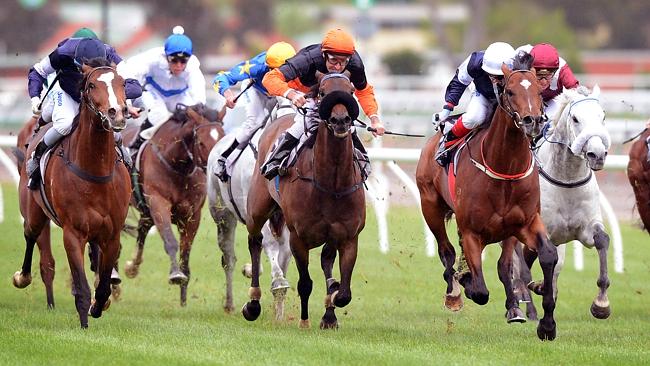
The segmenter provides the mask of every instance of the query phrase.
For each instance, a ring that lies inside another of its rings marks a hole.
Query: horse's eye
[[[325,95],[324,91],[320,90],[322,91],[319,91],[319,95],[321,98],[325,96]]]
[[[95,88],[95,84],[91,82],[91,83],[88,84],[88,88],[90,89],[94,89]]]
[[[578,123],[578,119],[574,116],[572,116],[572,118],[573,122],[577,124]]]
[[[509,89],[506,90],[507,95],[511,97],[514,96],[514,93]]]

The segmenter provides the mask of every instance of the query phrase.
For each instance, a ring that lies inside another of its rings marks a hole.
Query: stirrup
[[[32,172],[32,173],[29,177],[27,184],[27,186],[30,190],[34,190],[38,189],[41,178],[40,169],[35,170],[37,171]]]
[[[226,164],[226,160],[224,157],[220,157],[217,161],[217,167],[214,173],[223,183],[227,182],[230,177],[227,173]]]

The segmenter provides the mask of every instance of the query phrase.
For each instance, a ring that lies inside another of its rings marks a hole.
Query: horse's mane
[[[533,56],[530,54],[526,52],[519,52],[513,59],[513,66],[512,70],[530,70],[532,66],[533,60]]]
[[[576,88],[572,89],[566,89],[554,99],[558,106],[557,111],[555,116],[553,116],[552,122],[553,126],[556,126],[560,119],[565,108],[575,99],[580,96],[589,96],[591,92],[586,86],[581,85]]]

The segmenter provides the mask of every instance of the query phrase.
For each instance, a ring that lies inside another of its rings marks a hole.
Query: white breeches
[[[300,139],[305,132],[305,127],[307,127],[307,130],[314,130],[318,125],[319,120],[318,113],[316,109],[316,104],[314,100],[310,98],[308,98],[306,103],[303,107],[307,109],[307,116],[306,116],[299,112],[295,114],[294,123],[287,129],[287,133],[288,133],[297,139]]]
[[[474,91],[468,104],[465,112],[462,117],[462,122],[464,127],[471,130],[483,124],[488,117],[491,112],[491,104],[487,98],[477,91]]]
[[[253,135],[255,131],[262,127],[268,114],[269,114],[276,104],[276,97],[268,97],[258,90],[254,88],[250,88],[242,96],[245,102],[246,114],[246,118],[237,134],[236,138],[239,143],[244,143],[249,141]]]
[[[142,97],[142,102],[147,110],[148,119],[153,126],[159,125],[169,120],[175,110],[178,103],[189,105],[194,104],[189,94],[185,93],[178,94],[170,97],[164,97],[159,92],[154,89],[152,90],[148,89],[143,92]]]
[[[46,122],[53,122],[53,128],[62,135],[67,135],[70,133],[73,121],[79,111],[79,103],[73,100],[71,96],[61,89],[60,85],[58,82],[51,89],[42,106],[42,119]]]

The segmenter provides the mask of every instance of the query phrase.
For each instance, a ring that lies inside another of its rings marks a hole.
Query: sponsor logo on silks
[[[58,106],[62,106],[63,103],[62,98],[63,100],[62,92],[58,92],[57,95],[57,102]]]

